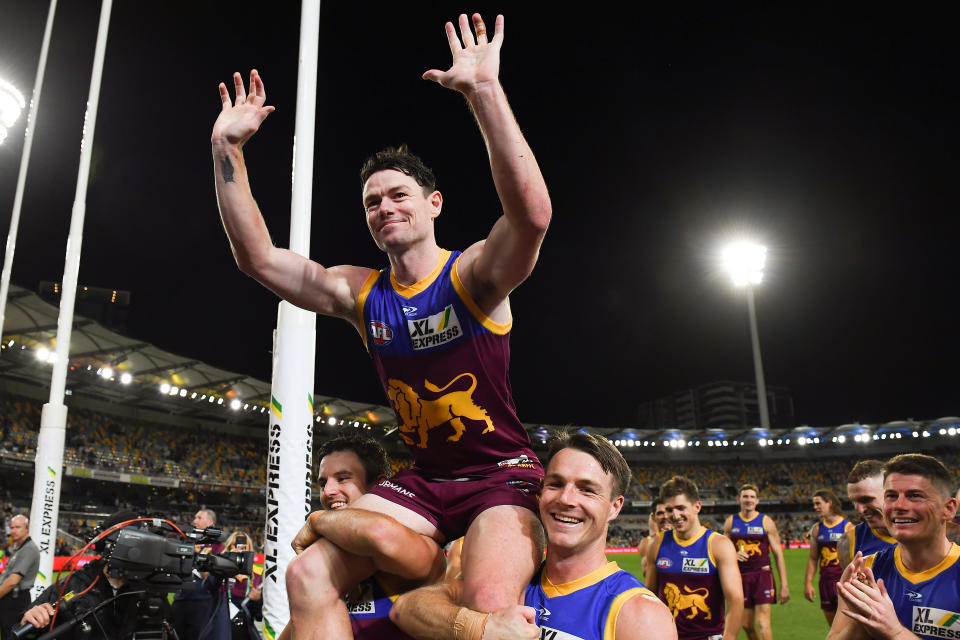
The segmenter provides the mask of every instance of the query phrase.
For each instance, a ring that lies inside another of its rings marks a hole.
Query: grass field
[[[803,593],[804,572],[809,551],[805,549],[788,549],[784,551],[791,597],[790,601],[785,605],[774,605],[772,612],[772,622],[773,636],[775,640],[822,640],[826,637],[828,630],[824,616],[819,607],[819,601],[811,603],[804,598]],[[610,554],[608,558],[617,562],[620,567],[641,577],[639,554]],[[741,630],[739,640],[746,640],[746,635]]]

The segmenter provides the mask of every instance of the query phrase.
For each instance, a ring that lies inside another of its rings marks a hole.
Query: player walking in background
[[[743,484],[738,492],[739,513],[728,517],[724,524],[724,534],[732,540],[736,549],[744,596],[744,608],[741,625],[750,640],[772,640],[772,633],[770,621],[772,604],[778,600],[783,605],[790,599],[786,570],[779,532],[773,520],[768,516],[758,512],[759,490],[754,484]],[[776,589],[770,565],[770,554],[771,550],[779,574],[780,590]]]
[[[864,520],[851,530],[843,534],[838,542],[838,556],[842,567],[852,562],[856,553],[861,551],[864,556],[871,555],[896,544],[896,540],[891,537],[883,519],[883,462],[878,460],[862,460],[855,465],[847,476],[847,489],[848,497]]]
[[[649,574],[645,577],[647,585],[667,604],[674,617],[679,640],[736,640],[741,622],[744,599],[734,546],[729,539],[704,527],[699,520],[701,505],[698,488],[694,482],[682,476],[675,476],[661,486],[660,494],[673,529],[660,533],[656,544],[648,550]]]
[[[839,583],[840,608],[827,640],[861,640],[869,637],[885,640],[960,638],[960,546],[947,539],[946,528],[957,512],[958,501],[952,495],[953,474],[936,458],[919,454],[905,454],[894,457],[884,465],[883,515],[887,528],[898,544],[866,558],[859,552]]]
[[[641,570],[644,576],[648,574],[647,560],[646,556],[650,546],[657,541],[660,532],[670,530],[671,528],[664,503],[657,497],[652,504],[652,511],[648,519],[649,535],[644,538],[640,543],[638,550],[641,560]]]
[[[832,625],[837,609],[837,599],[836,584],[844,570],[839,559],[837,546],[842,535],[854,528],[853,524],[842,515],[839,500],[833,492],[827,489],[821,489],[813,494],[813,507],[821,520],[810,529],[810,550],[805,573],[805,597],[811,602],[815,602],[816,594],[813,587],[813,578],[819,566],[820,573],[819,586],[820,605],[825,615],[828,625]]]

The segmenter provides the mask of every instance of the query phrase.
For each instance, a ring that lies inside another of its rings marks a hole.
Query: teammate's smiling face
[[[386,169],[372,174],[363,187],[363,201],[368,227],[378,247],[385,251],[407,247],[425,239],[433,237],[433,219],[439,215],[442,205],[442,196],[438,190],[425,195],[422,188],[411,175],[392,169]]]
[[[321,489],[321,504],[326,509],[337,509],[345,507],[351,502],[356,500],[368,490],[364,468],[359,458],[353,451],[341,450],[329,454],[322,459],[319,466],[319,482]]]
[[[759,500],[755,491],[751,489],[743,489],[738,496],[738,502],[741,508],[744,513],[750,513],[756,510]]]
[[[699,513],[701,509],[701,501],[691,501],[689,497],[684,494],[671,497],[665,499],[665,506],[669,520],[672,525],[674,530],[682,537],[695,534],[699,529],[700,525],[699,520]]]
[[[886,477],[884,483],[883,506],[884,520],[891,535],[900,542],[923,541],[933,540],[944,523],[952,519],[956,513],[957,505],[955,498],[944,499],[929,479],[919,475],[892,473]]]
[[[858,513],[862,515],[870,527],[875,529],[884,527],[883,512],[883,498],[884,492],[882,475],[864,478],[856,483],[851,483],[847,485],[848,496]]]
[[[667,515],[665,504],[661,503],[657,503],[655,512],[654,513],[654,520],[660,531],[670,530],[671,526],[670,521]]]
[[[591,455],[580,450],[568,447],[557,452],[551,459],[547,467],[540,503],[540,513],[552,549],[574,551],[596,544],[605,545],[607,524],[618,516],[624,500],[623,496],[611,497],[613,477],[603,470],[599,462]]]

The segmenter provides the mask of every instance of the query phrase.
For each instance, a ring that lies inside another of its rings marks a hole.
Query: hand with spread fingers
[[[274,111],[274,107],[265,105],[266,100],[263,82],[256,69],[250,71],[249,94],[245,88],[240,72],[234,72],[235,101],[231,102],[226,83],[219,83],[219,91],[222,104],[222,110],[214,125],[212,139],[213,143],[220,142],[241,146],[254,134],[267,116]]]
[[[837,587],[847,606],[841,612],[861,624],[870,637],[885,640],[907,640],[917,637],[900,624],[894,605],[885,588],[882,579],[874,582],[874,577],[869,567],[863,570],[863,580],[856,578],[838,583]]]
[[[446,33],[453,59],[452,66],[446,71],[431,69],[423,74],[424,79],[434,81],[447,88],[453,89],[468,95],[473,91],[485,85],[498,82],[500,55],[504,31],[504,20],[502,14],[496,17],[493,37],[489,39],[485,23],[479,14],[473,14],[472,20],[462,13],[459,17],[460,37],[452,23],[447,22],[445,26]]]

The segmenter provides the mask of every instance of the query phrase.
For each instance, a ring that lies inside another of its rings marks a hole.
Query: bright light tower
[[[0,78],[0,143],[1,145],[7,136],[7,132],[16,122],[25,106],[25,101],[23,95],[10,83]]]
[[[755,369],[758,405],[761,427],[769,431],[770,425],[766,391],[759,342],[753,288],[762,281],[767,249],[763,246],[747,242],[739,242],[726,246],[722,255],[724,265],[731,277],[735,286],[746,288],[750,322],[753,356]]]

